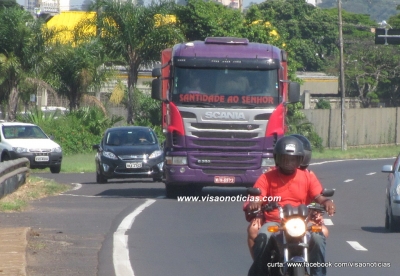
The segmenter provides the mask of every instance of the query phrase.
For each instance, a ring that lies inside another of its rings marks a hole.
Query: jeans
[[[324,235],[320,232],[321,233],[310,233],[311,235],[309,242],[309,248],[308,252],[309,256],[309,263],[325,263],[326,239]],[[275,222],[267,222],[261,227],[259,231],[259,235],[261,234],[265,234],[267,238],[267,243],[273,233],[268,232],[268,227],[271,226],[278,225],[281,223]],[[326,276],[326,267],[321,267],[314,267],[310,268],[311,276]],[[255,251],[255,260],[257,257]]]

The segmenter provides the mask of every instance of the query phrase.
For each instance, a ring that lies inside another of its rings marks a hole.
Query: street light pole
[[[340,88],[339,90],[341,94],[341,147],[342,151],[346,151],[347,150],[346,131],[346,126],[345,105],[345,88],[344,67],[343,46],[342,22],[342,15],[341,0],[338,0],[338,8],[339,30],[339,36],[340,58]]]

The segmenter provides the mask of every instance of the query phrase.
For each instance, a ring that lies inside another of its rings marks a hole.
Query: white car
[[[62,157],[62,150],[59,144],[56,143],[44,133],[42,129],[36,125],[28,123],[12,122],[0,122],[0,162],[24,157],[28,158],[30,162],[30,168],[50,168],[51,173],[59,173],[61,169]]]

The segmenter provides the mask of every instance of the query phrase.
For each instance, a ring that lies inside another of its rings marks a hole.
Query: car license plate
[[[49,161],[49,156],[36,156],[35,159],[36,162],[44,162]]]
[[[126,168],[142,168],[142,162],[135,162],[133,163],[126,163]]]
[[[224,184],[235,183],[235,177],[233,176],[215,176],[214,179],[214,183],[220,183]]]

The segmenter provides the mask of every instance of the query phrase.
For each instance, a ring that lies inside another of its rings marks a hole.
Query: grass
[[[345,152],[340,149],[326,149],[322,152],[313,151],[312,156],[312,160],[319,159],[359,159],[380,158],[384,158],[395,157],[399,154],[400,148],[399,146],[381,146],[377,147],[353,148],[348,148]]]
[[[27,179],[26,183],[20,187],[14,192],[5,196],[0,199],[0,212],[10,212],[21,211],[27,208],[30,201],[46,197],[48,196],[57,195],[70,189],[70,186],[65,184],[59,184],[51,180],[41,178],[30,175]]]

